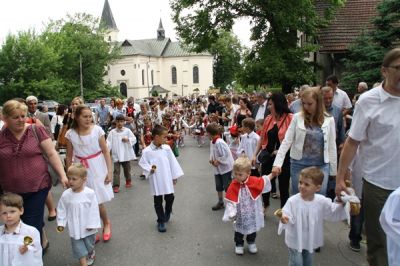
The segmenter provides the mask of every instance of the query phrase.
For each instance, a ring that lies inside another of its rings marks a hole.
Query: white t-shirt
[[[360,141],[359,152],[361,157],[363,178],[369,182],[381,188],[389,190],[394,190],[400,187],[399,163],[400,153],[400,140],[399,136],[400,128],[400,111],[400,98],[387,93],[381,85],[361,95],[359,100],[356,104],[349,136],[356,141]]]
[[[344,109],[348,109],[352,108],[352,104],[350,99],[346,92],[338,88],[337,87],[335,94],[334,92],[333,104],[340,108],[341,110]]]

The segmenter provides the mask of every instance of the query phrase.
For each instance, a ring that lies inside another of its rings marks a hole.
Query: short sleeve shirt
[[[335,93],[334,94],[333,104],[339,107],[341,110],[345,108],[346,109],[348,109],[352,108],[352,104],[349,97],[346,92],[338,88],[337,88]]]
[[[362,94],[359,100],[356,104],[349,135],[353,139],[360,142],[359,151],[362,163],[362,175],[364,179],[373,184],[384,189],[390,190],[394,190],[400,186],[399,162],[400,154],[400,140],[399,136],[400,128],[400,112],[400,97],[393,96],[385,91],[381,85]]]
[[[0,132],[0,184],[3,190],[7,192],[20,193],[36,192],[40,190],[51,186],[51,180],[47,170],[47,164],[44,160],[39,143],[32,131],[32,126],[28,126],[20,140],[16,139],[10,130],[6,128]],[[38,126],[36,130],[39,141],[41,142],[49,138],[49,137],[44,127]]]

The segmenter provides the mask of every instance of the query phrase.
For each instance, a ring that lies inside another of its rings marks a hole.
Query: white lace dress
[[[88,174],[87,181],[87,186],[94,190],[99,204],[110,201],[114,196],[112,189],[111,183],[105,185],[104,181],[108,171],[105,159],[103,153],[91,159],[87,159],[88,166],[87,170]],[[76,131],[72,129],[68,130],[66,134],[66,138],[72,143],[74,156],[73,161],[76,162],[81,162],[77,157],[87,157],[97,153],[101,150],[99,142],[99,138],[105,134],[101,127],[95,125],[89,135],[79,136]]]

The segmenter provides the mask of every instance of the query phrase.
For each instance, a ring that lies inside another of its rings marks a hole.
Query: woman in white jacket
[[[320,91],[319,87],[307,88],[303,93],[301,98],[302,104],[302,111],[295,114],[287,131],[284,139],[279,149],[274,162],[272,172],[275,175],[279,175],[286,154],[290,148],[290,168],[292,183],[292,194],[298,194],[298,186],[299,174],[302,169],[311,166],[315,166],[321,169],[324,173],[324,179],[321,188],[320,193],[324,195],[326,194],[328,179],[336,177],[337,165],[336,134],[334,118],[325,112],[322,95]]]

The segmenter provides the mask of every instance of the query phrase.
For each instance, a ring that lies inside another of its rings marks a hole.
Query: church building
[[[102,26],[106,27],[106,41],[113,43],[120,48],[121,58],[110,64],[103,81],[114,86],[119,86],[121,94],[127,97],[142,98],[150,96],[155,91],[162,95],[175,96],[188,96],[194,94],[205,95],[209,88],[213,86],[213,56],[207,52],[201,53],[195,53],[185,50],[178,42],[174,42],[169,38],[165,36],[165,31],[161,19],[154,39],[134,40],[125,39],[124,41],[118,43],[118,29],[113,16],[108,0],[105,1],[101,19]]]

